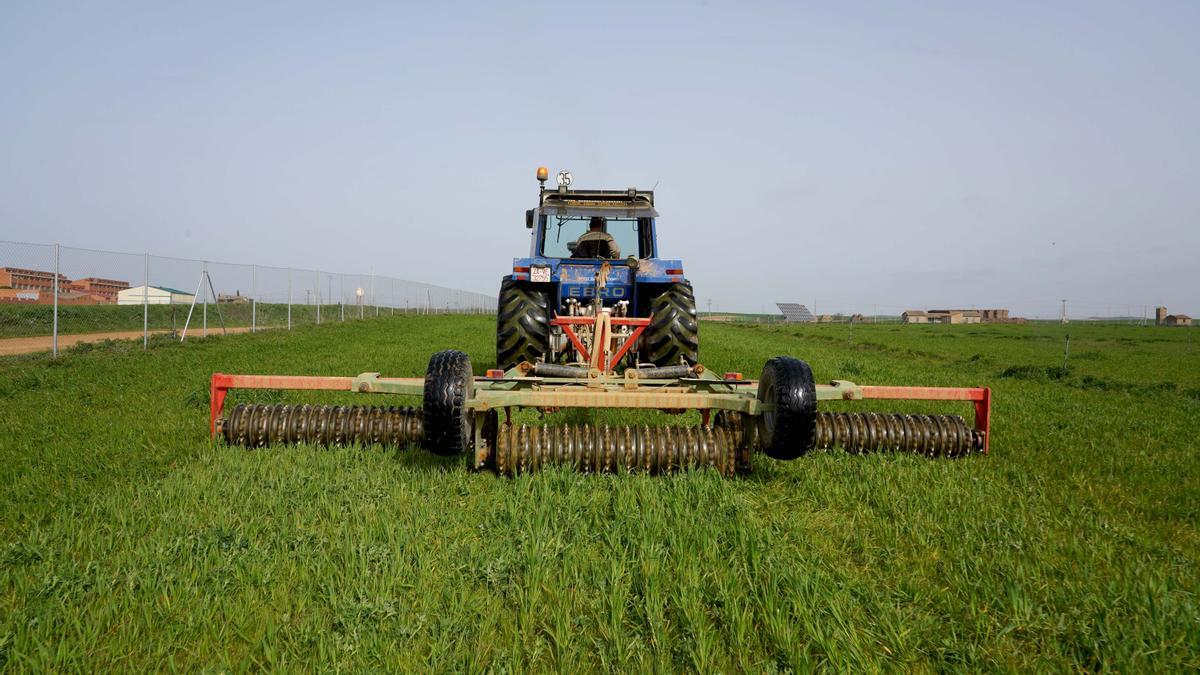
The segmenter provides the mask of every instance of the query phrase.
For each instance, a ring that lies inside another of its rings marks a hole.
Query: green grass
[[[491,363],[493,324],[487,317],[407,317],[177,343],[156,339],[148,353],[120,341],[81,349],[56,361],[37,356],[0,359],[0,670],[316,669],[391,670],[673,670],[946,669],[1162,671],[1200,669],[1200,468],[1200,350],[1183,330],[1071,325],[1071,364],[1064,372],[1062,326],[771,326],[704,324],[702,356],[707,365],[756,375],[767,357],[786,353],[808,359],[820,379],[847,378],[867,384],[992,385],[996,396],[992,455],[957,461],[820,452],[787,464],[757,457],[751,474],[727,481],[708,471],[668,477],[576,475],[559,469],[511,480],[467,472],[461,459],[440,459],[418,450],[288,448],[248,451],[211,443],[206,436],[208,375],[212,372],[420,375],[432,351],[455,346],[471,353],[480,372]],[[352,397],[258,393],[257,400],[358,401]],[[876,409],[925,409],[932,405],[883,402]]]

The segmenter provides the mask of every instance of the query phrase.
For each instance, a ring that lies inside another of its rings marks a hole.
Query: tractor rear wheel
[[[774,406],[773,411],[763,413],[759,420],[759,439],[763,452],[773,458],[783,460],[795,459],[805,454],[813,447],[815,439],[817,405],[815,385],[811,369],[806,362],[789,356],[779,356],[766,361],[758,387],[758,399],[762,402]]]
[[[497,364],[499,368],[506,370],[524,361],[534,362],[549,351],[549,299],[545,292],[533,289],[522,283],[513,281],[510,275],[502,279],[498,302],[496,341]]]
[[[694,295],[690,283],[674,283],[651,301],[650,310],[653,316],[643,338],[642,346],[644,357],[657,366],[679,365],[681,358],[692,366],[698,362],[698,320]]]
[[[473,392],[473,374],[469,355],[457,350],[446,350],[434,354],[429,361],[425,378],[422,413],[424,432],[424,447],[436,455],[451,456],[466,452],[472,447],[474,439],[473,418],[466,404]]]

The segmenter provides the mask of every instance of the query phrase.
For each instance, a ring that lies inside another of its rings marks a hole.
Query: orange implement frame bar
[[[322,376],[235,375],[214,373],[210,385],[210,435],[216,436],[216,422],[223,410],[225,399],[229,389],[321,390],[343,391],[348,392],[353,391],[354,377]]]
[[[991,388],[931,387],[881,386],[861,385],[859,389],[863,399],[920,400],[971,401],[974,406],[974,428],[983,434],[983,454],[989,453],[990,436]]]

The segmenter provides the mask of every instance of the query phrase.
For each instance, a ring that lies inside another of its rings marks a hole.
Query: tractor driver
[[[595,216],[590,219],[588,231],[582,235],[576,240],[572,253],[572,258],[597,258],[616,259],[621,257],[620,249],[613,236],[607,232],[607,218]]]

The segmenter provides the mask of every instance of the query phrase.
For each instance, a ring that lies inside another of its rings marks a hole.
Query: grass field
[[[1063,326],[752,326],[705,324],[701,359],[715,368],[757,374],[767,357],[787,353],[810,360],[819,379],[843,378],[878,384],[991,385],[995,393],[993,454],[957,461],[821,452],[787,464],[758,458],[750,475],[725,480],[708,471],[668,477],[578,475],[558,470],[512,480],[466,472],[463,462],[413,450],[285,448],[249,452],[211,443],[206,436],[208,375],[212,372],[420,375],[431,352],[452,346],[468,350],[481,372],[493,359],[489,317],[406,317],[178,344],[156,339],[149,354],[123,342],[91,347],[54,361],[40,355],[0,361],[0,670],[314,669],[395,670],[806,670],[828,664],[839,669],[1195,670],[1200,664],[1200,467],[1200,350],[1182,329],[1070,326],[1070,368],[1063,370]],[[260,393],[260,400],[359,400]]]

